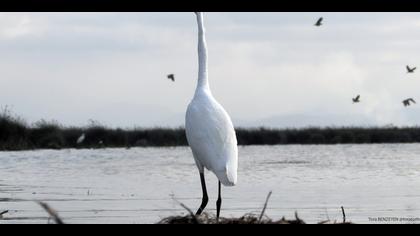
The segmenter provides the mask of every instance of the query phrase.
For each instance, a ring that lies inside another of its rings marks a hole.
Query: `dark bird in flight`
[[[408,65],[406,66],[407,72],[408,73],[413,73],[414,71],[415,69],[416,71],[416,67],[412,68],[411,69]]]
[[[170,74],[166,77],[169,79],[173,81],[174,83],[175,81],[175,79],[174,74]]]
[[[321,26],[322,25],[323,17],[320,17],[316,23],[315,22],[315,26]]]
[[[358,95],[354,98],[352,98],[353,102],[353,103],[357,103],[360,102],[360,95]]]
[[[410,102],[415,103],[416,103],[414,99],[410,98],[404,100],[401,102],[405,105],[403,106],[407,106],[411,105]]]

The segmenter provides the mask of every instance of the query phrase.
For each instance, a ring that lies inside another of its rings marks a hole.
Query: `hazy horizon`
[[[363,126],[413,126],[419,124],[420,112],[418,106],[403,107],[401,101],[407,97],[419,98],[417,90],[420,86],[420,71],[407,75],[405,65],[420,66],[420,56],[420,13],[222,13],[204,13],[209,53],[209,80],[213,94],[229,113],[236,127],[252,127]],[[56,120],[65,125],[86,125],[90,119],[112,127],[152,126],[173,127],[183,126],[185,110],[194,93],[197,74],[197,28],[194,13],[179,13],[0,13],[0,64],[1,78],[0,107],[8,106],[12,111],[30,123],[43,119]],[[324,25],[315,28],[314,23],[320,16],[324,16]],[[361,94],[361,103],[353,105],[350,99]],[[175,74],[175,84],[165,77],[171,73]]]

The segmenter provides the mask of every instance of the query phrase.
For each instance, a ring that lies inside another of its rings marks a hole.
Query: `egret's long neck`
[[[208,77],[207,64],[207,47],[205,37],[205,30],[203,22],[203,15],[201,12],[197,13],[198,33],[198,50],[199,68],[198,77],[197,90],[202,89],[209,89]]]

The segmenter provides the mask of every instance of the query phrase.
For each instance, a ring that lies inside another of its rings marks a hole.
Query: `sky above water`
[[[420,66],[420,13],[223,13],[205,13],[205,22],[209,55],[209,74],[210,86],[215,97],[227,110],[236,126],[269,126],[273,127],[398,125],[403,126],[419,125],[420,121],[420,104],[407,107],[403,107],[402,100],[411,97],[420,101],[420,70],[410,74],[406,73],[405,65]],[[186,107],[193,96],[196,84],[198,67],[197,54],[197,28],[195,15],[189,12],[177,13],[0,13],[0,107],[8,106],[13,112],[31,123],[41,119],[56,120],[65,125],[87,125],[89,120],[95,120],[105,125],[116,127],[153,126],[183,126]],[[324,25],[315,28],[314,24],[319,16],[324,16]],[[351,98],[361,94],[361,103],[353,104]],[[175,82],[168,80],[166,76],[171,73],[175,74]]]

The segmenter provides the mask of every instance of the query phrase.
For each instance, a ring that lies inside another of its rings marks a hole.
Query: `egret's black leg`
[[[208,202],[208,198],[206,186],[204,175],[204,173],[200,173],[200,178],[202,187],[203,195],[202,202],[200,207],[196,213],[196,215],[200,215],[206,206]]]
[[[218,199],[216,203],[217,209],[217,221],[219,218],[221,205],[222,201],[221,194],[221,183],[219,180],[218,185]]]

